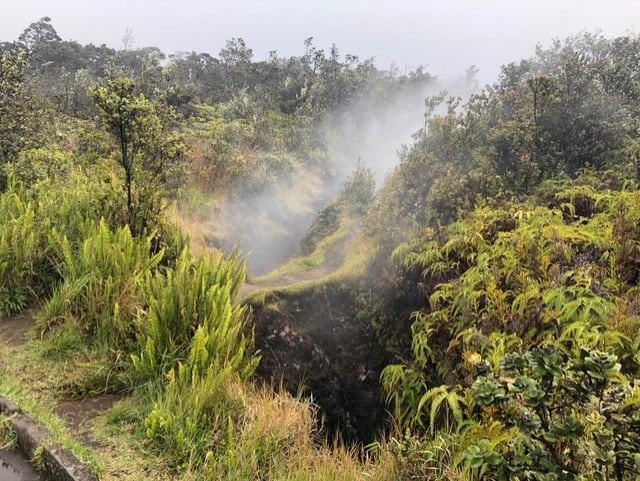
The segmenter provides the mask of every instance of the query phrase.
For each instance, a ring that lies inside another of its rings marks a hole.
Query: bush
[[[341,183],[339,196],[337,202],[350,212],[356,215],[364,215],[367,211],[374,197],[375,191],[375,180],[373,171],[359,162],[351,175],[347,179]]]
[[[406,363],[385,367],[381,381],[402,428],[410,429],[428,439],[455,430],[458,443],[456,463],[472,479],[531,479],[632,480],[640,474],[637,454],[640,450],[640,393],[637,388],[640,369],[637,284],[640,205],[639,192],[596,190],[578,185],[568,185],[554,194],[552,207],[518,203],[500,209],[478,208],[464,219],[400,246],[394,253],[402,278],[416,279],[414,289],[418,307],[413,314],[411,355]]]
[[[37,233],[35,209],[32,203],[25,202],[16,191],[11,188],[0,196],[0,221],[2,228],[0,235],[0,313],[10,315],[23,309],[27,304],[29,299],[35,297],[37,289],[38,277],[37,266],[42,257],[41,240]]]
[[[3,227],[0,231],[0,310],[11,315],[37,300],[46,298],[61,279],[58,267],[60,259],[55,248],[55,232],[64,232],[70,244],[77,247],[82,241],[89,226],[102,216],[113,218],[118,216],[118,211],[111,209],[115,195],[108,183],[89,181],[80,171],[74,171],[63,179],[48,179],[26,186],[11,176],[8,189],[0,195],[0,222]]]
[[[340,226],[341,211],[335,204],[331,204],[317,214],[315,219],[309,228],[305,236],[300,243],[300,252],[303,256],[310,255],[315,249],[318,242],[337,231]]]
[[[603,479],[631,480],[640,475],[639,457],[640,447],[640,392],[621,371],[617,356],[588,348],[582,350],[579,357],[564,356],[552,345],[544,348],[535,348],[527,352],[506,355],[502,360],[497,379],[492,374],[478,377],[471,388],[485,423],[502,422],[505,429],[512,429],[514,433],[508,442],[502,442],[500,448],[511,461],[507,466],[496,452],[490,464],[495,467],[500,465],[505,476],[534,476],[538,479],[547,479],[553,473],[559,479],[571,479],[575,476],[591,474],[589,479]],[[486,395],[488,385],[494,386],[493,395]]]

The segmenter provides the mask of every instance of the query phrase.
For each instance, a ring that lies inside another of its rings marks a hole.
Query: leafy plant
[[[597,473],[599,479],[632,479],[637,475],[633,453],[640,449],[640,437],[636,434],[640,411],[636,389],[630,386],[628,379],[620,373],[620,366],[615,355],[584,348],[579,359],[563,359],[550,347],[544,350],[535,349],[525,352],[522,356],[512,355],[501,364],[505,372],[499,385],[505,395],[493,397],[489,402],[478,402],[485,414],[517,429],[521,435],[519,442],[508,449],[515,449],[518,454],[508,468],[514,476],[529,472],[542,474],[551,473],[572,479],[580,474]],[[479,377],[474,384],[496,384],[491,378]],[[480,392],[476,389],[473,394],[478,400]]]
[[[114,78],[107,81],[105,85],[96,87],[89,93],[100,112],[107,131],[117,140],[119,151],[119,163],[123,170],[125,199],[128,225],[134,236],[140,235],[148,228],[154,228],[162,207],[162,188],[179,159],[184,155],[185,147],[181,136],[165,131],[173,113],[169,108],[162,112],[161,106],[149,100],[142,94],[136,95],[134,91],[135,84],[131,78]]]
[[[105,346],[122,346],[134,339],[136,332],[133,321],[142,302],[141,293],[148,273],[159,264],[165,251],[152,254],[151,243],[154,236],[134,239],[128,227],[120,228],[113,233],[103,220],[98,225],[89,228],[84,243],[76,248],[65,235],[54,232],[55,247],[60,263],[57,267],[61,276],[64,280],[43,307],[40,314],[40,323],[45,331],[62,322],[71,322],[83,333],[87,340],[100,343]]]
[[[248,378],[257,365],[258,357],[251,352],[251,338],[245,332],[246,308],[232,304],[244,275],[244,265],[236,259],[223,260],[202,256],[194,261],[186,249],[178,260],[174,271],[158,272],[148,281],[150,300],[147,312],[139,316],[141,352],[131,357],[140,381],[162,382],[168,376],[168,383],[156,391],[153,408],[145,419],[146,434],[160,450],[170,453],[179,465],[203,464],[208,451],[217,449],[218,444],[224,441],[227,426],[232,426],[242,413],[233,393],[237,382]]]
[[[484,475],[490,468],[498,466],[504,461],[499,452],[495,451],[488,439],[482,439],[475,444],[468,446],[463,453],[463,457],[465,461],[465,468],[471,473],[471,479],[476,480],[483,479]]]
[[[365,214],[374,197],[375,187],[375,179],[372,170],[359,162],[351,175],[341,184],[337,202],[356,215],[361,215]]]

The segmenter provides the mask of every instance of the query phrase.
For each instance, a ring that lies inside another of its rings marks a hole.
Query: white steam
[[[435,79],[409,80],[386,91],[372,90],[347,108],[329,115],[318,131],[325,136],[331,159],[328,169],[321,172],[300,168],[286,185],[273,186],[256,195],[249,195],[229,202],[224,208],[226,247],[238,246],[242,252],[248,254],[247,264],[250,274],[260,275],[268,272],[298,252],[300,242],[317,213],[337,194],[340,185],[352,172],[359,161],[373,171],[378,187],[385,177],[398,163],[398,153],[402,146],[411,143],[413,134],[424,127],[425,99],[446,90],[449,95],[467,98],[477,84],[469,77],[445,84]]]

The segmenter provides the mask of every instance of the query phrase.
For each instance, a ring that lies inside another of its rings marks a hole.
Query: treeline
[[[50,143],[61,132],[80,159],[89,160],[99,158],[114,147],[103,135],[97,121],[100,117],[90,93],[98,86],[116,78],[130,78],[134,96],[141,95],[167,111],[177,113],[170,127],[182,133],[189,155],[183,165],[181,185],[168,185],[172,197],[179,200],[186,211],[203,220],[215,212],[213,238],[219,239],[218,246],[245,242],[245,250],[259,251],[238,221],[247,214],[246,203],[254,217],[265,220],[264,230],[274,223],[287,223],[277,243],[287,243],[287,237],[300,239],[305,233],[296,230],[308,220],[292,209],[283,192],[288,191],[294,178],[307,178],[312,186],[302,196],[303,212],[317,210],[330,200],[336,186],[357,165],[357,152],[348,158],[333,154],[331,143],[336,138],[359,137],[358,129],[383,110],[408,94],[428,88],[436,79],[420,68],[402,74],[377,69],[371,59],[361,60],[352,54],[341,55],[335,45],[327,52],[314,46],[311,37],[304,41],[302,55],[283,58],[273,51],[267,60],[256,60],[250,47],[240,37],[229,40],[216,57],[208,53],[187,52],[167,55],[155,47],[135,48],[128,44],[119,50],[61,39],[49,18],[45,17],[27,27],[16,41],[2,43],[3,85],[2,110],[8,113],[0,118],[1,163],[20,163],[29,152]],[[265,197],[279,198],[276,211],[261,200]],[[338,124],[329,116],[347,111]],[[358,109],[349,110],[357,102]]]
[[[399,166],[384,187],[374,214],[380,239],[403,239],[420,229],[454,221],[461,213],[468,212],[479,200],[495,203],[505,199],[522,198],[534,192],[542,181],[560,176],[574,177],[584,168],[599,170],[614,169],[638,179],[638,139],[640,96],[637,63],[640,41],[632,36],[609,40],[600,36],[587,34],[554,43],[549,49],[539,48],[534,58],[503,66],[500,80],[462,104],[460,98],[432,97],[426,104],[444,102],[447,114],[429,117],[424,130],[415,135],[415,143],[402,153]],[[386,224],[392,231],[384,230]]]
[[[214,56],[208,53],[183,52],[167,55],[155,47],[133,48],[129,44],[119,50],[105,46],[83,45],[75,41],[61,39],[48,17],[44,17],[24,30],[17,41],[3,43],[0,48],[5,55],[18,50],[27,52],[29,59],[27,77],[34,92],[44,99],[53,102],[59,110],[81,117],[90,117],[92,113],[86,91],[89,86],[115,75],[133,78],[136,82],[136,88],[149,99],[162,100],[187,116],[191,113],[190,104],[228,105],[228,114],[238,118],[251,118],[266,110],[287,114],[297,113],[317,119],[363,95],[364,90],[379,90],[381,96],[387,95],[393,84],[429,82],[434,78],[420,68],[402,75],[392,71],[381,71],[375,67],[372,59],[361,60],[353,54],[341,55],[335,45],[327,52],[314,46],[312,37],[304,40],[304,55],[287,58],[279,57],[276,51],[271,51],[268,60],[254,60],[252,51],[242,38],[233,38]]]

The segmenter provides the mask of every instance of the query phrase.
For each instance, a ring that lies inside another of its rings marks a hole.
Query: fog
[[[230,236],[227,244],[238,244],[243,251],[252,253],[249,263],[250,271],[263,272],[295,252],[316,212],[332,198],[359,160],[374,171],[378,186],[398,161],[397,152],[424,123],[424,98],[444,90],[466,98],[469,86],[456,80],[471,66],[476,66],[478,84],[482,86],[497,79],[501,65],[533,55],[536,44],[546,46],[555,38],[561,38],[587,31],[613,36],[634,32],[640,16],[640,3],[636,0],[539,0],[535,2],[520,0],[452,0],[447,2],[423,0],[239,0],[232,2],[193,0],[174,1],[114,0],[107,2],[88,2],[84,0],[26,0],[15,2],[1,0],[4,7],[0,20],[0,30],[4,39],[17,38],[30,23],[48,15],[62,39],[121,48],[125,32],[131,31],[132,47],[156,46],[167,54],[193,51],[217,54],[231,37],[242,37],[254,52],[254,60],[265,59],[273,49],[282,57],[299,56],[304,53],[303,40],[312,36],[317,49],[329,49],[333,43],[343,52],[373,59],[378,68],[385,70],[393,68],[401,74],[420,66],[437,78],[437,82],[406,89],[393,98],[382,101],[366,96],[344,110],[331,113],[326,121],[331,128],[319,130],[329,148],[333,172],[298,172],[294,181],[271,187],[256,195],[245,195],[232,199],[215,214],[223,217]]]

